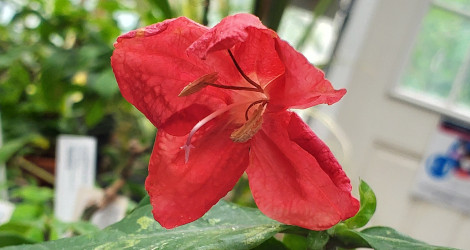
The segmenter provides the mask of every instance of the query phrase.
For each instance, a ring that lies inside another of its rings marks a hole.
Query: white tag
[[[0,200],[0,225],[1,225],[8,222],[10,219],[13,213],[15,206],[11,203],[7,201],[4,201]]]
[[[95,178],[95,174],[97,143],[96,138],[86,136],[60,135],[57,141],[56,155],[55,194],[54,215],[59,219],[65,222],[72,222],[78,219],[74,214],[77,198],[78,191],[82,188],[94,186]]]

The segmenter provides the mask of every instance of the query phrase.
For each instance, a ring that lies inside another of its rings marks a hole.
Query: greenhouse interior
[[[1,0],[0,5],[0,248],[11,249],[406,249],[470,249],[470,0],[57,0]]]

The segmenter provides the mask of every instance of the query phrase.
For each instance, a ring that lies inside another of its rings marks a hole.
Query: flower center
[[[184,87],[178,96],[182,97],[193,94],[208,86],[237,91],[245,91],[262,93],[249,98],[245,98],[244,101],[234,103],[217,110],[198,122],[192,129],[189,134],[186,143],[181,148],[185,150],[185,162],[188,162],[189,158],[190,149],[195,147],[191,143],[192,136],[204,125],[213,119],[230,110],[238,109],[246,107],[244,114],[245,121],[242,126],[232,132],[230,136],[231,140],[239,143],[243,143],[249,140],[258,132],[262,125],[263,119],[263,114],[269,101],[264,93],[264,91],[260,84],[257,83],[248,77],[241,68],[230,50],[227,50],[236,68],[241,75],[252,87],[238,86],[231,86],[216,84],[218,77],[218,73],[216,72],[204,75]],[[251,108],[255,109],[250,114]]]

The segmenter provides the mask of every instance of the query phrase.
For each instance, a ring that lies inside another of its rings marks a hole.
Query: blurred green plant
[[[59,221],[53,217],[52,206],[53,190],[46,187],[39,187],[35,185],[26,185],[12,190],[11,195],[12,200],[17,202],[14,212],[9,222],[0,226],[0,247],[12,245],[29,244],[37,243],[49,240],[55,240],[61,238],[66,235],[70,236],[96,232],[100,229],[88,222],[82,221],[71,223],[64,223]]]
[[[120,96],[109,62],[112,51],[112,45],[118,35],[127,30],[134,29],[143,22],[154,22],[167,18],[167,13],[144,15],[146,20],[137,20],[136,9],[126,5],[126,1],[77,1],[61,0],[49,1],[30,0],[21,2],[8,1],[2,5],[3,12],[13,12],[12,17],[0,26],[0,105],[3,121],[5,147],[12,140],[22,138],[23,143],[39,141],[30,134],[37,134],[45,138],[50,142],[49,146],[43,143],[41,148],[34,142],[32,147],[21,147],[29,153],[40,151],[46,147],[45,154],[53,154],[55,137],[60,133],[83,134],[90,134],[98,137],[107,136],[115,125],[115,113],[120,112],[132,113],[131,108]]]
[[[0,23],[0,111],[2,118],[4,145],[0,149],[0,162],[5,162],[15,156],[31,155],[54,158],[56,137],[60,134],[72,134],[97,136],[100,154],[99,182],[110,183],[122,164],[126,161],[129,142],[136,139],[146,145],[151,145],[156,130],[138,112],[120,96],[109,61],[113,48],[113,44],[117,36],[136,27],[160,21],[173,15],[167,1],[138,0],[134,1],[83,1],[55,0],[49,1],[35,0],[11,1],[0,2],[2,16]],[[17,161],[10,161],[8,165],[9,175],[22,174],[11,169],[17,167]],[[142,188],[137,191],[140,199],[143,194]],[[142,173],[146,168],[145,164],[141,164]],[[131,192],[136,191],[134,187],[127,190]]]

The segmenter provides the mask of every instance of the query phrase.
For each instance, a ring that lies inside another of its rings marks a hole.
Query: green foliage
[[[48,240],[55,240],[60,238],[67,234],[72,235],[77,235],[90,233],[98,231],[98,228],[88,222],[81,221],[72,223],[63,223],[54,218],[52,212],[53,189],[31,185],[27,185],[12,191],[12,199],[17,201],[13,214],[9,222],[0,226],[0,247],[25,244],[30,244],[42,242]]]
[[[409,249],[409,250],[420,249],[424,250],[439,249],[450,249],[446,248],[437,246],[431,246],[423,242],[414,239],[408,236],[402,234],[391,228],[387,227],[373,227],[363,230],[358,234],[367,241],[372,248],[377,249],[400,249],[404,250]]]
[[[131,140],[139,141],[143,146],[150,146],[155,135],[155,128],[121,96],[110,65],[110,57],[113,51],[113,43],[120,34],[134,28],[163,20],[168,16],[168,10],[161,13],[154,12],[164,1],[158,1],[157,7],[139,9],[140,3],[149,5],[147,0],[133,2],[125,0],[111,1],[106,0],[88,1],[53,0],[49,1],[29,0],[21,1],[7,0],[2,3],[2,13],[14,12],[10,19],[2,17],[0,23],[0,110],[2,121],[2,134],[4,142],[0,150],[0,163],[7,162],[8,188],[16,208],[12,220],[0,232],[17,235],[16,240],[9,243],[19,242],[22,237],[31,242],[57,239],[65,233],[80,234],[85,232],[87,227],[79,224],[66,224],[58,222],[53,218],[50,198],[45,202],[39,202],[32,199],[43,199],[44,190],[26,184],[32,181],[45,180],[51,184],[50,179],[45,179],[40,164],[33,160],[46,157],[52,161],[55,155],[56,138],[60,134],[94,135],[98,140],[98,159],[97,182],[101,185],[105,186],[114,181],[123,165],[127,162],[129,154],[129,145]],[[123,188],[123,193],[139,200],[142,198],[143,182],[147,169],[147,159],[135,161],[134,172],[140,174]],[[137,21],[129,25],[122,25],[122,13],[135,17]],[[37,168],[28,168],[18,159],[24,157]],[[135,188],[135,183],[139,183],[141,189]]]
[[[310,231],[307,237],[307,248],[310,249],[321,249],[325,248],[325,247],[328,242],[330,237],[326,231]]]
[[[255,208],[242,207],[222,200],[200,219],[192,223],[169,230],[163,228],[154,220],[151,212],[152,208],[148,197],[144,198],[130,214],[121,221],[101,231],[94,232],[90,234],[27,246],[13,247],[7,249],[89,249],[93,248],[116,249],[264,249],[278,249],[282,250],[354,248],[361,247],[387,250],[392,249],[450,249],[443,247],[432,246],[402,234],[391,228],[385,227],[371,227],[359,231],[355,229],[358,225],[367,223],[364,217],[369,219],[371,203],[375,205],[375,196],[370,188],[366,183],[362,182],[360,187],[362,211],[368,211],[366,216],[360,212],[350,220],[358,223],[348,223],[342,222],[325,231],[312,231],[298,227],[285,225],[268,218]]]
[[[47,148],[49,145],[49,143],[45,138],[38,134],[25,134],[27,135],[11,140],[4,145],[0,148],[0,163],[4,163],[7,160],[18,151],[24,147],[26,145],[30,143],[31,144],[38,147],[43,148]]]
[[[293,250],[300,250],[307,249],[307,238],[301,235],[291,234],[286,234],[283,239],[283,241],[282,241],[287,248]]]
[[[102,231],[92,234],[58,240],[29,246],[14,247],[6,249],[87,249],[95,248],[114,249],[192,249],[196,248],[213,249],[245,249],[254,247],[271,238],[274,234],[283,230],[286,226],[268,218],[256,209],[243,207],[223,201],[221,201],[200,219],[192,223],[170,230],[162,228],[153,218],[151,211],[151,205],[144,201],[128,216],[120,222],[109,227]]]
[[[126,112],[135,118],[125,122],[137,121],[142,115],[132,109],[122,108],[129,105],[121,96],[109,62],[116,37],[122,33],[139,26],[163,20],[172,14],[167,1],[159,1],[152,9],[156,7],[164,9],[161,15],[146,9],[133,8],[128,1],[80,1],[58,0],[47,1],[27,0],[20,3],[8,0],[5,7],[14,12],[10,21],[0,24],[0,108],[2,116],[3,134],[6,149],[0,150],[0,162],[7,160],[15,153],[53,156],[56,136],[62,133],[101,136],[110,136],[112,129],[102,129],[103,126],[109,126],[109,118],[117,117],[120,112]],[[120,14],[133,15],[137,21],[131,26],[122,26],[123,19],[118,18]],[[47,140],[40,148],[28,142],[32,135],[38,135]],[[133,124],[128,128],[141,129]],[[139,20],[139,16],[146,16],[149,18]],[[96,134],[96,131],[105,131],[105,134]]]
[[[376,208],[376,198],[374,193],[367,183],[361,180],[360,187],[359,185],[360,201],[361,207],[357,214],[353,217],[345,221],[345,224],[350,228],[359,228],[365,226],[371,218],[375,212]]]

